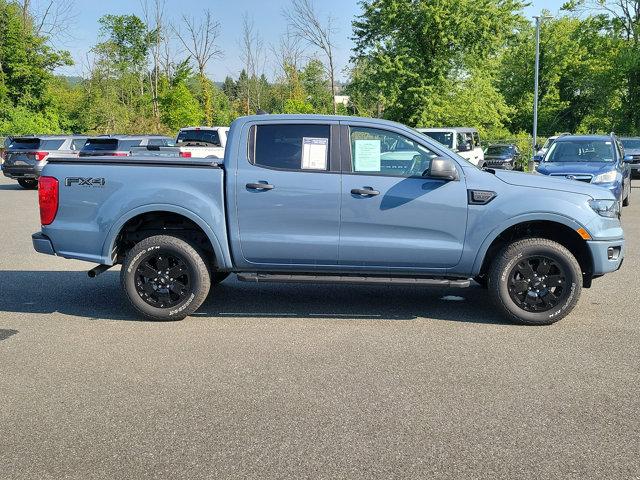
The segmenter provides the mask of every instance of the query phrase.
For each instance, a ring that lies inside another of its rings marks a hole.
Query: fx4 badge
[[[79,186],[96,186],[100,187],[104,186],[106,182],[104,178],[94,178],[88,177],[90,178],[76,177],[66,177],[65,180],[65,185],[68,186],[78,185]]]

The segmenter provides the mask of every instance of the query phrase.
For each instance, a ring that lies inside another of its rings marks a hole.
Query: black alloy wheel
[[[532,256],[524,258],[513,267],[508,278],[508,288],[509,294],[514,303],[524,310],[530,312],[545,312],[554,308],[562,302],[567,293],[567,278],[562,266],[557,262],[550,258],[542,256]]]
[[[135,278],[136,291],[147,304],[157,308],[169,308],[181,304],[191,294],[191,276],[185,260],[174,254],[164,251],[157,251],[145,259],[136,269]]]

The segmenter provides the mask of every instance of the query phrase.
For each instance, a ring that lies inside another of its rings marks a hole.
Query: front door
[[[431,159],[437,156],[431,149],[415,140],[392,130],[351,125],[343,128],[343,136],[349,139],[343,142],[343,157],[349,158],[350,162],[343,162],[343,176],[339,264],[344,265],[366,267],[373,270],[438,271],[455,266],[461,258],[465,238],[467,217],[467,193],[464,177],[454,181],[431,179],[422,175],[428,170]]]
[[[248,159],[239,158],[236,177],[236,203],[240,245],[242,256],[247,266],[254,264],[306,269],[310,266],[337,265],[340,212],[341,178],[339,170],[339,141],[333,141],[332,136],[339,138],[339,127],[336,122],[315,124],[277,123],[272,121],[267,124],[259,124],[251,126]]]

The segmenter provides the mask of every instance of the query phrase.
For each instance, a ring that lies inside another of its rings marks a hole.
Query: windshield
[[[442,144],[448,148],[453,149],[453,144],[454,134],[451,132],[441,132],[429,131],[427,132],[420,132],[423,134],[433,139]]]
[[[221,141],[218,132],[214,130],[198,130],[193,129],[189,130],[184,130],[180,131],[176,142],[178,145],[195,144],[204,144],[221,147]]]
[[[505,145],[496,145],[492,146],[489,146],[485,151],[486,154],[491,155],[507,155],[512,154],[513,150],[513,147]]]
[[[625,149],[640,149],[640,138],[637,139],[633,138],[635,139],[622,139],[621,141]]]
[[[546,162],[613,162],[613,150],[611,141],[597,140],[576,140],[556,142],[552,145],[544,160]]]

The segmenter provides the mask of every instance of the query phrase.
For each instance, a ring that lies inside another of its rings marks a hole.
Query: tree
[[[635,134],[640,133],[640,0],[571,0],[564,4],[563,9],[574,12],[581,16],[590,15],[596,16],[590,20],[607,19],[607,24],[601,23],[601,29],[599,33],[611,40],[611,45],[616,53],[615,57],[608,54],[607,59],[613,60],[616,67],[615,73],[622,73],[621,95],[616,97],[621,99],[618,117],[614,123],[620,133]],[[615,77],[609,79],[608,86],[614,82]]]
[[[184,81],[179,81],[162,94],[160,99],[161,117],[162,122],[172,131],[176,131],[183,127],[191,125],[199,125],[203,121],[204,113],[199,103],[195,97],[190,91]]]
[[[412,125],[433,123],[429,108],[430,103],[436,100],[446,86],[465,81],[473,69],[482,68],[482,63],[498,53],[512,34],[514,27],[522,21],[520,14],[524,4],[519,0],[451,0],[445,3],[426,0],[362,0],[361,5],[364,13],[353,22],[355,41],[353,63],[358,75],[352,89],[373,100],[382,116]]]
[[[329,14],[323,22],[316,10],[313,0],[292,0],[290,9],[283,10],[283,14],[288,24],[291,34],[310,45],[320,50],[326,56],[327,64],[326,68],[329,75],[331,91],[331,98],[333,106],[333,112],[336,113],[336,105],[334,99],[336,93],[334,51],[335,46],[333,38],[336,32],[333,26],[333,19]]]
[[[205,116],[205,120],[208,125],[212,125],[213,119],[213,104],[212,93],[210,89],[210,84],[206,76],[206,70],[209,63],[212,59],[222,56],[222,52],[216,44],[220,29],[220,23],[215,20],[210,10],[206,9],[200,21],[182,15],[183,23],[187,30],[187,34],[183,34],[177,29],[176,34],[180,42],[189,53],[196,64],[202,91]]]

